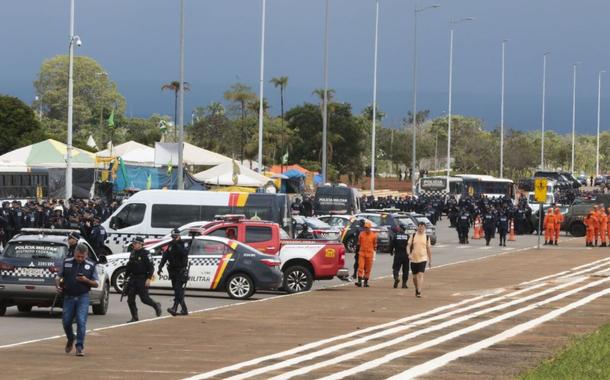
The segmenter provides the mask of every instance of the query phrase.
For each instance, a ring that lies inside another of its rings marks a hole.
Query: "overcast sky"
[[[498,126],[500,117],[500,85],[501,41],[507,38],[505,126],[517,129],[538,129],[540,125],[543,52],[549,51],[547,85],[547,127],[563,133],[571,130],[572,63],[582,61],[577,73],[577,131],[593,133],[596,127],[597,81],[599,70],[610,69],[610,52],[608,45],[610,2],[602,0],[440,0],[417,2],[418,6],[441,4],[440,8],[420,13],[418,17],[418,109],[429,108],[434,116],[447,111],[448,66],[450,18],[475,17],[475,21],[455,25],[454,60],[454,113],[481,117],[489,129]],[[160,90],[161,84],[178,79],[179,0],[76,0],[76,32],[84,43],[77,53],[95,58],[117,83],[127,102],[127,114],[147,116],[153,113],[172,114],[173,95]],[[223,92],[235,81],[246,82],[258,93],[261,0],[186,0],[186,79],[192,87],[185,100],[185,119],[189,119],[192,108],[222,99]],[[279,114],[279,91],[267,83],[272,76],[289,76],[287,106],[316,101],[311,90],[323,86],[323,54],[324,0],[267,0],[265,92],[275,114]],[[69,0],[0,0],[0,93],[15,95],[30,104],[34,95],[32,84],[44,59],[67,52],[69,28]],[[337,100],[353,103],[355,113],[372,102],[373,41],[375,0],[330,0],[329,63],[329,86],[335,89]],[[412,106],[413,9],[416,2],[410,0],[381,0],[378,95],[379,107],[388,114],[385,125],[396,125]],[[610,124],[608,96],[602,99],[602,129],[607,130]],[[610,85],[603,85],[602,92],[609,93]]]

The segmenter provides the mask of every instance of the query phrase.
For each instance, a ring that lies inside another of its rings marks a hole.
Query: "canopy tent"
[[[194,175],[195,178],[208,184],[214,185],[233,186],[256,187],[262,187],[273,181],[271,179],[260,174],[246,167],[240,165],[233,161],[229,161],[204,171],[200,172]]]
[[[123,160],[125,164],[137,166],[143,166],[150,167],[154,166],[154,156],[155,152],[154,148],[145,146],[142,148],[138,148],[128,152],[120,156]]]
[[[19,167],[38,168],[66,168],[66,163],[67,145],[52,139],[48,139],[28,146],[17,149],[0,156],[0,167],[5,166],[11,167],[15,166]],[[78,148],[72,148],[72,168],[94,168],[96,165],[94,154]]]
[[[308,170],[297,164],[292,164],[294,165],[273,165],[270,170],[271,171],[275,173],[285,173],[292,170],[296,170],[306,175],[311,172]]]
[[[135,150],[140,149],[153,149],[154,153],[154,149],[143,144],[131,140],[125,143],[112,147],[112,155],[121,157],[126,154]],[[109,148],[96,153],[96,156],[101,157],[109,157],[111,156]]]
[[[191,143],[184,142],[183,156],[185,164],[191,165],[206,166],[213,166],[228,163],[230,166],[232,159],[226,156],[189,144]]]

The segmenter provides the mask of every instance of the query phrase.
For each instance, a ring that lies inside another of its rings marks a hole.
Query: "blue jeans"
[[[72,326],[73,319],[76,319],[77,326],[76,347],[83,350],[86,330],[86,325],[88,314],[90,301],[89,294],[86,293],[79,296],[73,296],[65,295],[63,302],[63,316],[62,318],[63,326],[67,339],[73,341],[74,339],[74,334]]]

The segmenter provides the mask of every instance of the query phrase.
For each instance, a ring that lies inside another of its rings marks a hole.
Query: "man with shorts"
[[[429,238],[426,234],[426,227],[425,223],[421,222],[418,225],[417,232],[411,236],[409,250],[409,256],[411,269],[413,276],[413,280],[415,288],[415,293],[418,298],[421,298],[421,290],[423,286],[425,268],[427,263],[430,269],[432,266],[431,260],[432,262],[431,246]]]

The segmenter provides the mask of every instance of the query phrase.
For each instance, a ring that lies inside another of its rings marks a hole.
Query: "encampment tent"
[[[229,161],[205,171],[200,172],[194,175],[195,178],[211,185],[233,186],[256,187],[263,187],[273,180],[250,169],[240,165],[233,161]]]
[[[0,165],[5,166],[17,166],[31,168],[66,168],[66,158],[67,148],[66,144],[60,142],[52,139],[48,139],[28,146],[17,149],[0,156]],[[94,168],[96,164],[94,154],[78,148],[72,148],[72,168]]]

